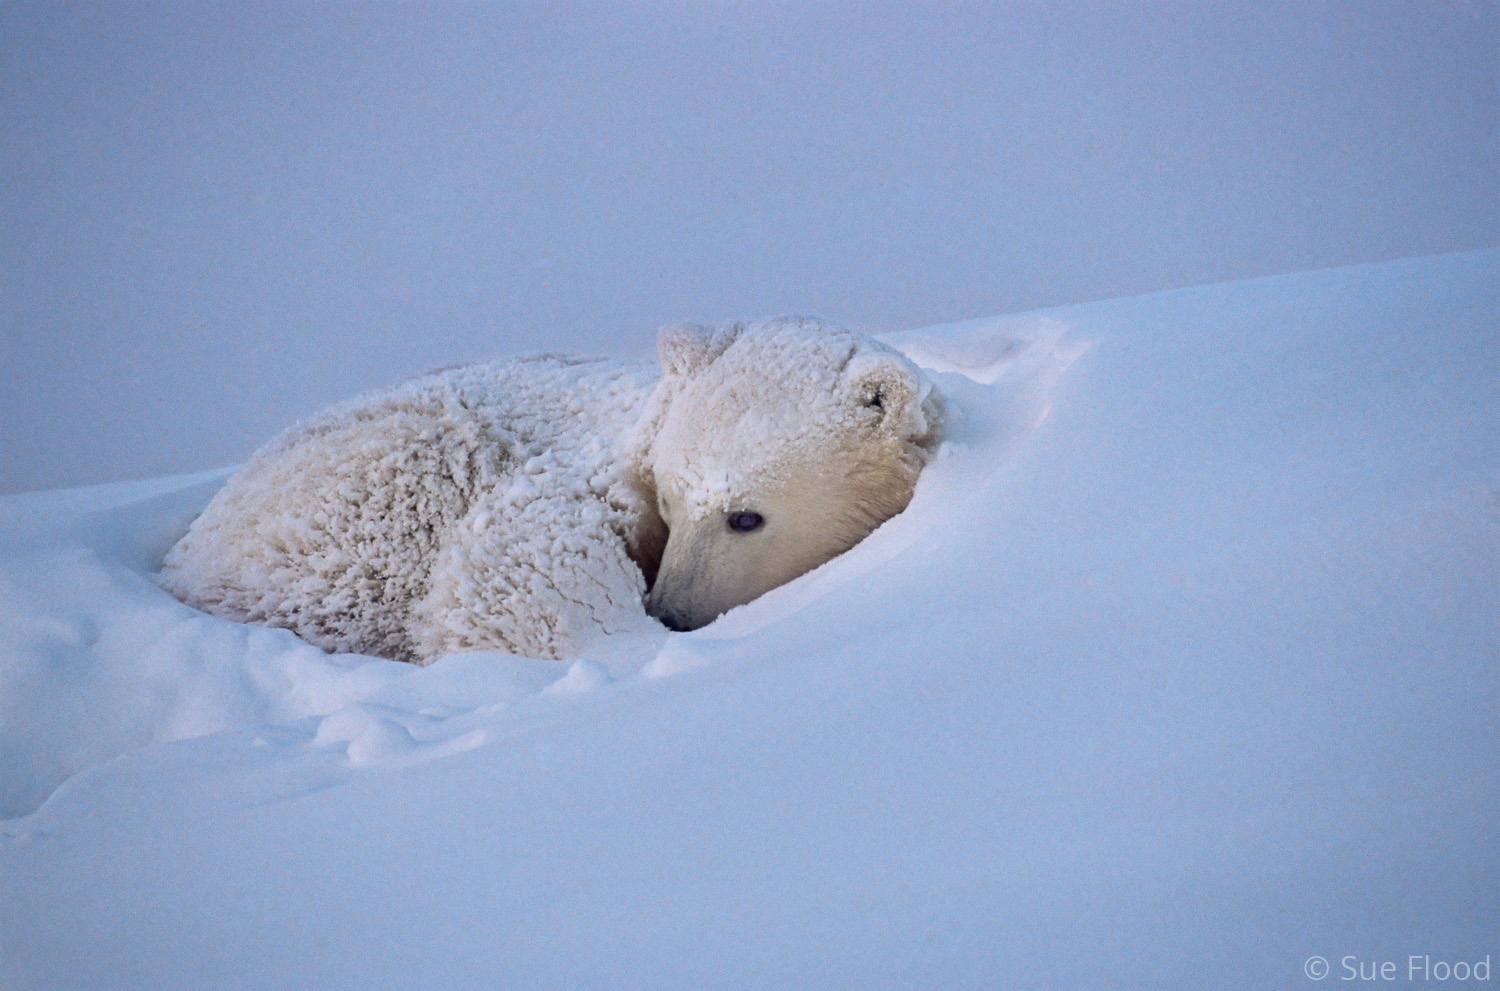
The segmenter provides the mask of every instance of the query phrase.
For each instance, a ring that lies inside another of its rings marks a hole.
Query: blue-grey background
[[[0,3],[0,492],[102,481],[233,463],[282,426],[337,398],[455,361],[539,349],[649,354],[656,324],[800,311],[879,331],[1226,279],[1500,244],[1500,5],[1491,2],[1003,4],[66,4]]]

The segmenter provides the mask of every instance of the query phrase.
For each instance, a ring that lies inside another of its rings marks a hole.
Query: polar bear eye
[[[729,515],[728,524],[731,529],[740,533],[749,533],[759,528],[764,522],[763,516],[753,512],[737,512]]]

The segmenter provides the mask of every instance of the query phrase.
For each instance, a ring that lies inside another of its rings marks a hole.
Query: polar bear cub
[[[188,604],[230,619],[288,628],[321,648],[425,663],[457,650],[496,649],[543,658],[571,657],[598,637],[637,626],[647,612],[675,630],[693,629],[840,554],[905,507],[939,437],[942,403],[926,378],[906,358],[868,338],[806,319],[781,319],[749,325],[665,328],[657,341],[662,370],[614,361],[545,357],[509,360],[445,371],[335,407],[274,439],[231,479],[166,557],[160,584]]]

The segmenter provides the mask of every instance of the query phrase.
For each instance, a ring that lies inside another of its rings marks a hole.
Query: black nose
[[[683,619],[674,613],[667,611],[656,615],[660,622],[669,629],[678,632],[686,632],[694,628],[689,622]]]

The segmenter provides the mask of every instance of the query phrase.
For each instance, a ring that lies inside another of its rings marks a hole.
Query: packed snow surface
[[[0,987],[17,988],[1305,987],[1321,956],[1339,979],[1346,961],[1500,962],[1500,281],[1500,251],[1485,251],[1226,284],[891,335],[889,341],[930,370],[954,409],[949,435],[908,509],[846,555],[693,633],[604,640],[573,664],[488,653],[453,654],[428,667],[321,652],[288,633],[207,617],[175,601],[151,581],[163,555],[225,480],[222,473],[0,499],[0,813]]]

